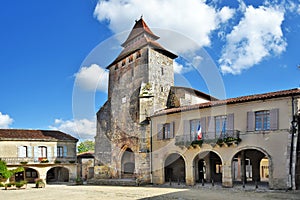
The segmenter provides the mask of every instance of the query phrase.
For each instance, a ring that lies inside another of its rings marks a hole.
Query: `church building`
[[[144,183],[162,184],[176,181],[188,185],[194,185],[198,183],[215,183],[227,187],[232,187],[236,184],[261,183],[267,184],[270,189],[280,189],[299,188],[300,184],[299,130],[300,92],[299,88],[221,100],[194,89],[174,86],[174,77],[173,60],[178,57],[157,42],[160,37],[156,36],[142,19],[137,20],[128,37],[122,45],[123,49],[114,61],[106,67],[109,71],[109,78],[108,99],[97,113],[97,133],[95,139],[95,156],[94,181],[106,179],[110,180],[115,179],[121,180],[136,179]]]

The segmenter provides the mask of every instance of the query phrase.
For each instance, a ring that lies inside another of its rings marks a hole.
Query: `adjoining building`
[[[232,187],[236,183],[259,182],[266,182],[273,189],[283,189],[300,187],[299,138],[299,127],[300,89],[294,89],[221,100],[191,88],[179,87],[174,86],[174,76],[173,61],[177,56],[164,48],[156,41],[159,37],[155,35],[141,17],[135,24],[126,41],[122,44],[123,50],[120,54],[107,68],[109,72],[109,80],[108,99],[97,113],[97,134],[95,138],[95,162],[94,175],[95,179],[122,179],[135,178],[146,183],[161,184],[171,181],[184,182],[188,185],[193,185],[199,182],[218,182],[226,187]]]
[[[77,164],[78,162],[77,170],[78,178],[79,176],[82,180],[86,181],[92,178],[93,178],[94,174],[94,151],[87,151],[89,152],[78,153],[77,156]]]
[[[10,179],[16,181],[25,180],[29,182],[33,182],[37,179],[43,179],[46,183],[55,182],[66,182],[73,181],[77,178],[76,147],[77,139],[65,133],[59,131],[45,130],[33,130],[11,129],[0,129],[0,159],[6,162],[8,169],[13,169],[19,167],[24,167],[25,171],[16,174]]]
[[[224,100],[218,100],[187,106],[180,106],[160,111],[151,116],[152,128],[152,155],[153,183],[162,184],[170,180],[174,181],[178,180],[192,186],[197,182],[219,182],[226,187],[231,187],[240,182],[268,183],[270,189],[284,189],[299,186],[299,168],[299,149],[299,130],[293,130],[297,125],[292,126],[292,120],[299,121],[300,89],[288,90],[241,97]]]

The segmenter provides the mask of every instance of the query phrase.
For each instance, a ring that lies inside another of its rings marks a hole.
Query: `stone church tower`
[[[141,19],[136,21],[134,26],[125,42],[122,45],[123,49],[116,59],[106,68],[109,70],[109,78],[108,99],[97,113],[97,134],[95,138],[96,145],[95,148],[95,178],[131,178],[138,177],[146,182],[150,182],[151,160],[150,154],[151,148],[151,137],[150,122],[149,118],[155,111],[166,108],[167,101],[170,89],[174,84],[174,78],[173,61],[177,56],[164,48],[156,41],[160,38],[155,35],[141,17]]]

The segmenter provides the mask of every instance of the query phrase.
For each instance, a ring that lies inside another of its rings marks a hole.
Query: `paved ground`
[[[216,199],[237,200],[241,199],[245,200],[262,199],[270,200],[277,199],[283,199],[287,200],[294,199],[300,199],[300,191],[287,191],[289,192],[281,191],[272,191],[261,189],[256,190],[252,188],[245,189],[239,188],[229,189],[225,189],[217,186],[213,187],[203,187],[199,186],[191,187],[182,187],[172,188],[168,186],[164,186],[156,187],[152,186],[138,187],[104,186],[80,185],[82,186],[68,185],[47,185],[46,188],[34,188],[34,185],[28,185],[26,189],[10,190],[5,190],[0,187],[0,199],[3,200],[54,200],[61,199],[80,200],[87,199],[116,200],[120,199],[124,200],[141,199],[182,199]]]

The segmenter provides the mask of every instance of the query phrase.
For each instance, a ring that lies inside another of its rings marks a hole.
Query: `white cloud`
[[[282,23],[284,19],[284,10],[277,6],[269,7],[262,6],[255,8],[252,6],[248,6],[245,11],[245,16],[240,21],[226,37],[227,42],[223,50],[221,58],[219,61],[222,73],[240,74],[243,70],[247,69],[260,62],[265,58],[271,55],[277,55],[285,51],[287,43],[285,42],[281,28]]]
[[[0,111],[0,128],[9,128],[9,126],[13,123],[13,119],[8,115],[6,114],[2,114]]]
[[[226,22],[233,14],[235,10],[225,7],[219,10],[203,1],[187,0],[184,1],[180,0],[150,0],[145,3],[145,1],[137,0],[110,0],[106,1],[99,1],[95,9],[94,14],[99,21],[109,21],[109,28],[115,33],[130,30],[133,25],[133,21],[138,18],[142,13],[145,17],[145,21],[152,27],[156,26],[156,27],[181,33],[187,37],[193,39],[200,47],[205,46],[209,46],[211,43],[210,35],[214,30],[218,29],[220,24]],[[188,48],[184,49],[188,51]]]
[[[71,135],[79,139],[85,140],[86,139],[92,139],[95,137],[96,133],[96,119],[88,120],[90,119],[83,119],[67,120],[65,121],[61,119],[55,119],[54,125],[53,126],[49,126],[50,129],[55,130],[59,130],[66,133]]]
[[[182,67],[184,66],[176,62],[174,62],[173,65],[174,69],[174,73],[181,74],[182,74],[183,70],[184,67]]]
[[[174,69],[174,73],[179,74],[183,74],[191,71],[194,70],[194,66],[190,63],[186,63],[185,66],[181,64],[177,63],[179,62],[174,61],[173,65]]]
[[[219,18],[221,21],[223,23],[227,21],[231,18],[233,17],[235,11],[234,10],[229,8],[230,7],[223,7],[218,14]]]
[[[76,79],[75,84],[84,90],[91,91],[99,90],[100,91],[107,92],[108,84],[108,72],[104,69],[100,67],[100,66],[96,64],[92,64],[92,65],[88,67],[84,67],[80,68],[79,72],[75,74]]]

